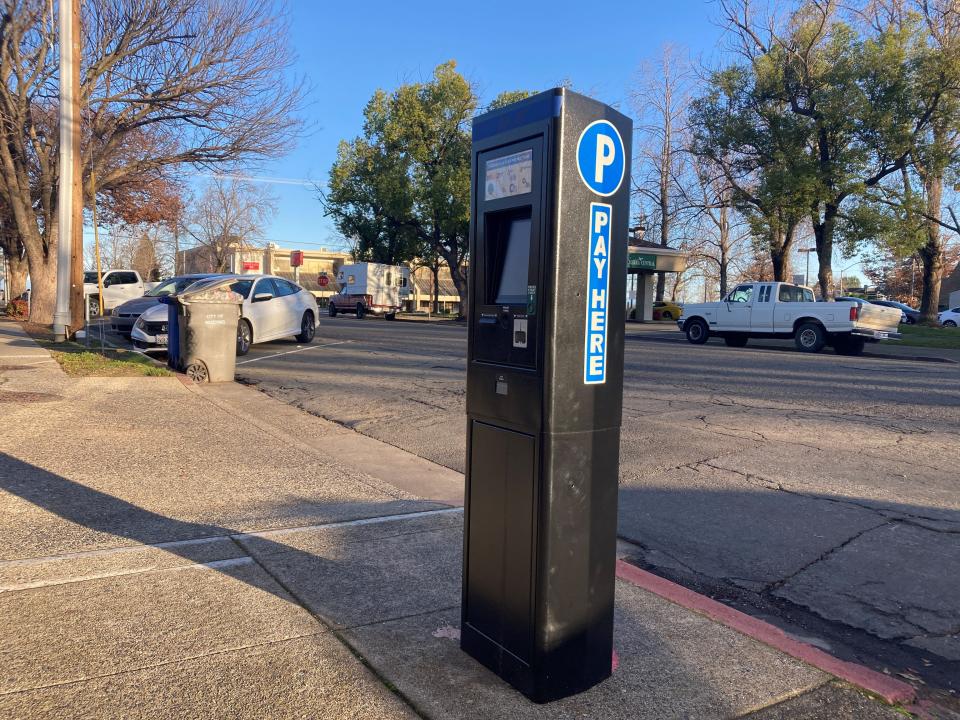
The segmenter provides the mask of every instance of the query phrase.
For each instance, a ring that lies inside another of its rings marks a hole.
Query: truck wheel
[[[334,303],[333,304],[332,302],[328,304],[328,315],[331,317],[336,317],[338,311]]]
[[[363,319],[365,311],[364,312],[364,307],[362,303],[357,303],[356,308],[356,319]]]
[[[308,311],[304,313],[301,324],[301,332],[296,337],[297,342],[303,344],[308,344],[312,342],[315,336],[315,325],[312,312]]]
[[[705,322],[700,319],[693,319],[686,324],[685,331],[686,337],[691,344],[702,344],[706,343],[709,337],[709,330]]]
[[[840,355],[853,356],[861,355],[865,346],[865,339],[857,337],[845,337],[834,340],[834,349],[836,353]]]
[[[826,335],[822,326],[816,323],[808,322],[800,325],[797,329],[795,335],[795,344],[798,349],[804,352],[815,353],[820,352],[826,344]]]
[[[727,336],[723,338],[727,346],[734,347],[745,347],[748,342],[748,337],[743,335],[736,335],[732,336]]]
[[[386,314],[385,315],[385,319],[389,321],[392,321],[396,319],[396,313],[388,313]]]
[[[99,297],[90,295],[88,298],[89,318],[93,318],[98,317],[100,313],[99,304]]]
[[[248,353],[252,344],[252,328],[248,320],[241,318],[238,324],[236,351],[236,356],[243,356]]]

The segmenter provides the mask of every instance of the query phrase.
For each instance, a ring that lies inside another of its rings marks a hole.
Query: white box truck
[[[367,314],[382,315],[389,320],[393,320],[409,293],[409,268],[377,263],[367,262],[341,266],[336,278],[340,286],[339,292],[330,298],[327,311],[332,318],[339,313],[353,313],[359,320]]]

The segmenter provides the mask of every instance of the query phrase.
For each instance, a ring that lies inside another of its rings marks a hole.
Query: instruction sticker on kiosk
[[[602,384],[606,381],[607,340],[607,332],[609,309],[609,232],[612,222],[612,206],[600,203],[591,203],[590,209],[587,298],[584,367],[584,384]]]

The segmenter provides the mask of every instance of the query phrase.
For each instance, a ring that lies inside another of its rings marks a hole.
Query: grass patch
[[[49,351],[52,356],[70,377],[155,377],[172,376],[171,372],[144,355],[122,349],[106,348],[101,352],[99,348],[86,346],[81,343],[69,341],[60,343],[54,341],[50,328],[26,323],[25,328],[37,343]]]
[[[900,329],[902,336],[898,344],[910,346],[949,349],[960,349],[960,328],[933,327],[917,325],[902,325]]]

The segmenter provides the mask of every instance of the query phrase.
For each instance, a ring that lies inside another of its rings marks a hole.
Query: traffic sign
[[[589,124],[580,135],[577,152],[577,165],[582,180],[594,193],[605,197],[615,194],[622,183],[626,167],[623,141],[616,127],[608,120],[598,120]]]
[[[320,274],[318,277],[318,285],[321,287],[326,287],[329,283],[329,277],[325,274]]]

